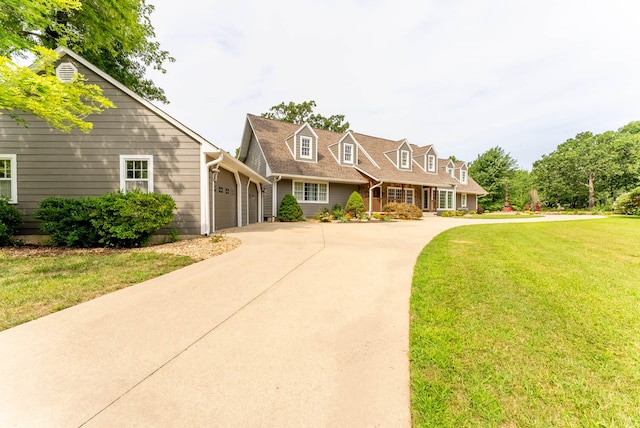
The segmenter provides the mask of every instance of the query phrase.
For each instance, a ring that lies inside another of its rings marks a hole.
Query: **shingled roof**
[[[295,161],[285,141],[300,129],[302,125],[279,121],[249,114],[247,118],[263,152],[272,174],[285,176],[322,178],[328,181],[359,183],[368,183],[372,180],[391,183],[440,187],[448,187],[456,185],[460,192],[479,194],[487,194],[470,176],[467,184],[461,183],[444,170],[449,159],[438,159],[437,173],[426,173],[412,157],[410,170],[401,170],[384,154],[394,151],[407,142],[403,140],[389,140],[350,131],[339,133],[313,128],[318,137],[317,148],[317,162],[303,162]],[[329,148],[343,138],[349,132],[358,145],[359,155],[355,166],[341,165]],[[410,143],[413,157],[426,154],[432,146],[419,146]]]

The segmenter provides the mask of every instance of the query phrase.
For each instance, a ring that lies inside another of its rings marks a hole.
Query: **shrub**
[[[99,239],[96,228],[91,224],[90,214],[95,210],[97,198],[93,197],[88,197],[76,199],[72,199],[56,197],[52,197],[42,200],[39,204],[39,208],[34,212],[33,217],[43,222],[40,225],[40,230],[46,234],[50,235],[51,243],[56,246],[81,247],[95,247],[99,246]]]
[[[119,192],[102,195],[96,199],[95,209],[91,214],[91,223],[96,230],[100,243],[107,247],[124,247],[128,248],[143,246],[148,244],[153,234],[157,232],[161,227],[169,224],[173,220],[174,212],[177,208],[172,196],[143,192],[135,190],[125,193]]]
[[[476,213],[476,211],[474,210],[469,210],[467,214],[471,215],[475,215]]]
[[[282,222],[290,222],[303,221],[304,219],[303,211],[295,198],[292,194],[286,194],[283,198],[278,209],[277,216],[278,220]]]
[[[340,204],[335,204],[330,212],[333,217],[334,218],[338,218],[342,217],[345,213],[345,212]]]
[[[448,211],[444,211],[441,213],[441,217],[451,217],[451,213]]]
[[[479,214],[483,214],[484,212],[484,208],[480,205],[478,205],[477,208],[477,213]]]
[[[22,215],[15,206],[9,204],[7,200],[0,198],[0,245],[12,245],[16,243],[13,237],[17,232],[19,227],[22,223]]]
[[[421,219],[423,215],[422,210],[417,206],[413,204],[393,202],[383,205],[383,211],[389,214],[394,218],[400,219],[411,220]]]
[[[621,195],[617,198],[613,206],[614,211],[617,213],[629,215],[640,215],[640,187],[637,187],[629,192]]]
[[[346,205],[344,211],[349,214],[353,217],[358,217],[366,211],[364,206],[364,202],[361,196],[358,192],[354,191],[350,196]]]

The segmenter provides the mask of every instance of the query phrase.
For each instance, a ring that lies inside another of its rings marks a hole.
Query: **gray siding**
[[[342,141],[339,146],[340,153],[339,153],[338,157],[340,164],[345,165],[358,165],[358,147],[351,135],[347,135]],[[344,144],[353,144],[353,163],[344,163]]]
[[[473,194],[467,194],[467,205],[466,207],[462,207],[461,202],[461,194],[465,192],[459,192],[461,193],[456,192],[456,208],[460,210],[477,210],[477,196]]]
[[[38,223],[30,217],[41,200],[50,196],[71,197],[98,195],[119,190],[120,184],[120,164],[119,155],[153,155],[154,171],[154,189],[156,193],[169,194],[175,199],[178,209],[174,221],[168,228],[177,228],[180,234],[200,235],[200,147],[199,143],[78,63],[74,64],[88,81],[103,88],[103,93],[118,107],[88,118],[94,125],[93,130],[87,134],[77,131],[66,134],[52,128],[43,121],[30,115],[23,115],[29,121],[28,129],[18,125],[5,114],[0,116],[0,153],[17,154],[17,184],[18,208],[26,218],[21,234],[38,234]]]
[[[248,151],[247,156],[244,163],[264,177],[268,176],[267,175],[266,160],[253,133],[252,133]]]
[[[323,210],[325,208],[331,209],[336,204],[340,204],[344,209],[349,197],[353,191],[358,191],[358,185],[354,184],[332,183],[328,183],[329,203],[309,203],[301,202],[300,206],[302,209],[305,217],[313,217],[319,210]],[[277,197],[278,203],[278,207],[285,194],[289,193],[293,194],[292,180],[288,180],[282,179],[278,184],[278,193]]]
[[[263,206],[263,216],[265,221],[274,216],[273,205],[273,185],[264,185]]]

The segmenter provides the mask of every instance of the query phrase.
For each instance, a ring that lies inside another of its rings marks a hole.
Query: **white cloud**
[[[602,132],[640,119],[640,80],[636,77],[640,64],[636,46],[640,31],[634,20],[640,11],[640,3],[625,1],[464,1],[300,1],[274,0],[269,2],[253,1],[155,0],[156,11],[152,16],[159,42],[177,58],[166,75],[152,74],[154,81],[166,90],[171,104],[164,109],[223,149],[233,152],[239,144],[246,113],[258,114],[281,102],[315,100],[321,114],[344,114],[356,131],[392,139],[408,138],[413,144],[435,144],[442,156],[452,154],[470,161],[489,148],[499,144],[526,167],[576,133],[588,130]]]

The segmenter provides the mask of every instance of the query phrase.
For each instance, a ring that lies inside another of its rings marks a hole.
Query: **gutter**
[[[211,233],[212,229],[211,225],[212,223],[212,212],[214,212],[216,206],[211,204],[211,184],[212,180],[210,178],[209,173],[212,167],[216,167],[223,160],[224,154],[220,150],[218,158],[205,164],[205,169],[207,172],[207,190],[205,200],[206,211],[205,230],[205,236],[207,236]],[[215,205],[215,200],[215,198],[213,201]]]

